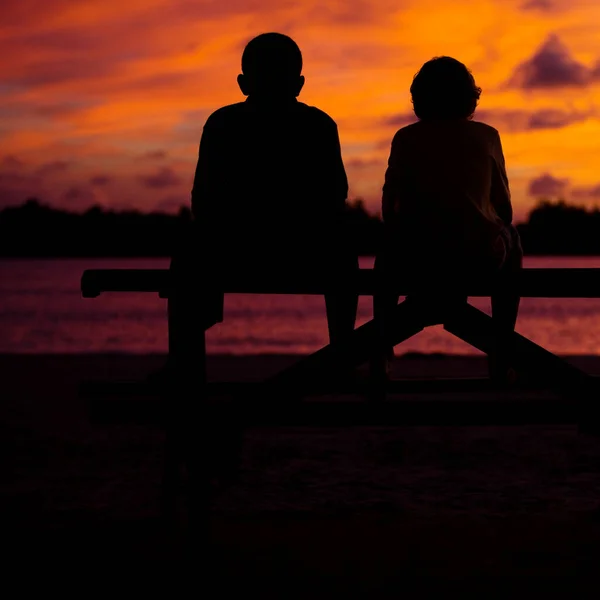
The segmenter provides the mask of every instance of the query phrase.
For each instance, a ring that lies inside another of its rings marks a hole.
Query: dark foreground
[[[228,597],[233,591],[265,598],[363,597],[460,597],[503,598],[510,594],[527,594],[531,597],[598,597],[595,572],[600,556],[600,439],[578,436],[575,427],[334,429],[255,430],[247,432],[241,480],[213,502],[210,528],[213,542],[211,553],[191,566],[193,588],[185,593],[209,598]],[[86,574],[82,593],[127,574],[137,589],[156,591],[182,562],[180,537],[161,528],[157,515],[157,500],[162,464],[162,432],[139,426],[92,427],[75,392],[79,380],[142,375],[163,362],[161,357],[119,356],[11,356],[0,356],[0,442],[1,446],[0,523],[6,576],[27,573],[20,581],[49,586],[47,580],[31,575],[47,568],[64,583]],[[485,373],[481,358],[408,357],[397,360],[396,374],[471,376]],[[212,357],[211,372],[217,379],[247,379],[266,375],[291,360],[284,357]],[[600,359],[580,358],[576,362],[591,372],[600,373]],[[174,581],[185,581],[180,571]]]

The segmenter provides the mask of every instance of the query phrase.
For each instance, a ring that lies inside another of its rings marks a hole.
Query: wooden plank
[[[546,382],[567,397],[576,401],[577,420],[580,433],[600,436],[600,390],[599,379],[588,374],[548,351],[518,333],[513,333],[513,339],[515,368],[537,380]],[[452,320],[446,322],[445,329],[471,345],[485,352],[489,351],[494,332],[492,318],[471,305],[465,304],[456,314]]]
[[[316,352],[300,360],[286,369],[267,380],[268,384],[274,388],[287,388],[296,392],[298,397],[307,389],[319,384],[330,377],[335,377],[336,370],[341,367],[345,369],[360,366],[370,359],[378,342],[378,331],[376,322],[372,320],[354,330],[351,337],[343,344],[336,346],[329,344]],[[394,346],[420,332],[423,328],[416,314],[414,305],[405,301],[398,305],[390,319],[389,335],[387,341],[387,347]]]
[[[575,392],[586,387],[596,379],[557,356],[546,350],[525,337],[515,332],[513,338],[515,368],[539,381],[544,381],[558,389]],[[466,303],[457,308],[452,317],[448,319],[444,325],[446,330],[467,343],[485,353],[490,351],[494,335],[493,321],[490,316],[469,304]]]
[[[329,277],[309,273],[302,275],[278,273],[276,277],[256,274],[251,272],[227,274],[219,284],[226,293],[264,294],[294,294],[321,295],[328,291],[348,290],[364,295],[372,295],[378,288],[377,277],[373,269],[360,269],[353,281],[347,282],[336,281]],[[558,268],[554,269],[525,269],[515,276],[513,284],[516,292],[522,297],[571,298],[600,298],[600,269],[585,268],[577,269]],[[93,298],[105,292],[153,292],[167,298],[171,284],[169,270],[143,269],[97,269],[84,271],[81,282],[81,290],[84,297]],[[442,289],[457,289],[451,280],[447,285],[438,279],[432,283],[426,280],[412,283],[399,275],[396,279],[397,285],[394,291],[403,297],[417,289],[430,288],[435,291]],[[472,297],[488,297],[494,290],[498,282],[479,280],[469,283],[466,294]],[[198,286],[207,284],[199,280]]]
[[[198,419],[229,419],[233,426],[244,425],[248,427],[362,427],[423,426],[503,426],[569,424],[577,424],[577,413],[575,404],[562,400],[535,400],[515,399],[482,401],[478,400],[412,400],[378,403],[358,401],[319,401],[290,404],[224,402],[205,407]],[[90,402],[90,412],[93,422],[107,424],[160,424],[164,422],[166,411],[160,400],[120,399],[95,399]]]

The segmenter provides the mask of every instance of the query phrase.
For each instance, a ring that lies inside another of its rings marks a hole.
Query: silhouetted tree
[[[600,254],[600,212],[596,209],[586,209],[585,207],[569,204],[562,200],[555,202],[543,199],[536,206],[529,215],[528,222],[519,226],[523,245],[526,254],[549,255],[595,255]]]
[[[94,206],[81,213],[55,209],[42,203],[33,197],[20,206],[6,208],[0,212],[0,255],[6,257],[89,257],[145,256],[149,257],[170,256],[180,238],[190,228],[192,221],[191,209],[184,206],[174,215],[159,212],[143,213],[134,210],[116,211]],[[347,211],[347,225],[362,254],[373,254],[379,236],[380,220],[367,212],[361,200],[349,204]]]
[[[144,213],[134,210],[116,211],[94,206],[82,213],[60,210],[46,205],[36,198],[29,198],[20,206],[6,208],[0,211],[0,256],[9,257],[143,257],[170,256],[177,241],[192,224],[191,210],[184,206],[174,215],[158,212]],[[518,225],[525,253],[529,255],[600,255],[600,211],[566,203],[563,199],[554,203],[543,198],[529,214],[528,221]],[[381,221],[379,215],[372,215],[366,209],[362,198],[348,203],[346,214],[346,229],[362,255],[373,255],[381,238]]]

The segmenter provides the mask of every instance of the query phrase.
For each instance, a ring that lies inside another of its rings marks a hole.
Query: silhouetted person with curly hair
[[[358,268],[358,259],[344,236],[342,221],[345,213],[348,187],[336,122],[324,112],[297,100],[304,85],[302,53],[296,43],[289,37],[278,33],[265,33],[251,40],[244,49],[241,62],[242,72],[237,79],[240,90],[247,97],[245,101],[220,108],[207,119],[202,134],[192,193],[192,209],[196,230],[192,247],[181,251],[172,263],[172,270],[179,279],[193,277],[198,271],[225,274],[237,272],[271,274],[274,285],[281,273],[319,272],[329,274],[349,273]],[[342,343],[354,330],[358,297],[351,294],[328,294],[325,299],[331,343]],[[183,326],[177,328],[183,336],[194,336],[192,321],[201,318],[204,329],[223,319],[223,295],[215,291],[203,307],[186,306],[183,300],[174,307]]]
[[[497,130],[473,119],[481,91],[467,67],[451,57],[438,57],[425,63],[414,78],[410,90],[417,122],[402,128],[394,135],[383,189],[382,210],[385,234],[383,249],[377,257],[376,268],[387,277],[406,277],[440,284],[440,289],[451,293],[458,284],[474,278],[513,272],[522,267],[522,252],[518,234],[512,223],[513,211],[501,140]],[[490,361],[490,375],[502,379],[511,376],[509,339],[516,323],[520,299],[507,288],[492,297],[493,318],[497,326],[498,345]],[[382,324],[398,301],[397,297],[383,295],[375,298],[374,309]],[[386,355],[377,357],[372,367],[379,376],[385,376],[392,349]]]

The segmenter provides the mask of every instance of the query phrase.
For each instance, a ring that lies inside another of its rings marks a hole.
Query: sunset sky
[[[19,203],[32,194],[57,206],[81,210],[98,203],[109,207],[172,210],[188,202],[201,131],[207,116],[219,106],[243,100],[236,83],[242,49],[251,36],[267,31],[279,31],[295,38],[303,51],[307,82],[300,100],[326,110],[338,123],[351,188],[350,197],[364,197],[372,210],[379,210],[380,194],[391,139],[397,128],[414,120],[408,91],[413,76],[423,62],[436,55],[452,55],[470,67],[483,91],[476,118],[494,125],[501,131],[517,218],[524,218],[538,196],[563,196],[588,205],[600,204],[600,2],[594,0],[199,0],[4,0],[0,1],[0,206]]]

